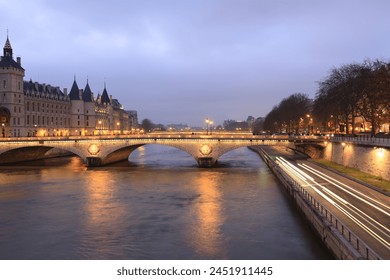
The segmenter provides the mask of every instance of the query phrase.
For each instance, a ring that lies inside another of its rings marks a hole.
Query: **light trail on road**
[[[333,178],[305,164],[299,164],[298,162],[298,165],[328,182],[352,196],[375,208],[379,211],[390,217],[390,212],[386,212],[388,211],[382,209],[370,202],[371,201],[390,211],[390,206],[386,205],[375,199],[360,192]]]
[[[307,188],[308,187],[332,205],[378,242],[388,250],[390,250],[390,234],[390,229],[385,225],[369,215],[363,210],[346,200],[350,197],[355,198],[389,217],[390,213],[386,209],[390,209],[387,205],[361,192],[356,190],[337,180],[305,164],[294,164],[282,157],[276,157],[276,161],[283,170],[285,172],[291,176],[303,187]],[[325,186],[328,183],[343,191],[347,196],[343,198]],[[310,175],[307,172],[325,181],[324,183],[319,183]]]

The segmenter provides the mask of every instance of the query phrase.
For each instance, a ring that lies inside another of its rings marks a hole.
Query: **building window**
[[[30,123],[30,115],[27,115],[27,125],[31,124]]]
[[[6,89],[6,80],[3,80],[3,88]]]
[[[27,111],[31,110],[30,109],[30,103],[28,101],[26,105]]]

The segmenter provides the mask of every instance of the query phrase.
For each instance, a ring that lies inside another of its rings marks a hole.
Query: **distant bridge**
[[[54,148],[60,149],[64,151],[72,153],[78,156],[89,166],[100,166],[128,159],[131,153],[139,147],[148,144],[154,144],[165,145],[177,148],[186,152],[192,156],[197,162],[199,167],[211,167],[215,165],[219,157],[228,152],[238,148],[259,145],[294,145],[298,143],[311,143],[319,145],[324,142],[324,138],[312,137],[296,137],[292,138],[284,135],[276,136],[260,136],[248,134],[220,134],[214,133],[213,135],[181,133],[167,133],[153,134],[135,135],[101,136],[71,137],[40,137],[18,138],[6,138],[0,139],[0,164],[39,159],[48,157]]]

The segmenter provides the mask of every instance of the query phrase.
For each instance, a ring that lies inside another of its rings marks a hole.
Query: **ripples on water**
[[[0,259],[321,259],[330,257],[309,230],[265,165],[256,154],[244,148],[233,151],[222,157],[218,168],[208,169],[197,168],[195,160],[180,150],[152,145],[139,148],[130,157],[130,162],[124,162],[101,168],[86,168],[78,157],[62,158],[19,164],[15,166],[0,167]]]

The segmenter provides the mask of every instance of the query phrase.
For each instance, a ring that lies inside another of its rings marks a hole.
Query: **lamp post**
[[[2,135],[4,139],[5,137],[5,124],[3,123],[1,124],[2,128]]]
[[[311,127],[312,123],[312,119],[310,115],[311,114],[307,114],[306,116],[308,121],[308,127],[307,125],[308,131],[307,129],[307,133],[309,136],[312,130]]]
[[[209,131],[209,123],[210,125],[211,126],[213,122],[211,121],[213,120],[211,120],[207,118],[205,119],[206,125],[206,135],[210,134],[208,133]]]
[[[101,135],[101,127],[102,121],[100,120],[99,119],[98,124],[99,135]]]
[[[117,124],[117,128],[118,134],[121,134],[120,126],[120,122],[119,121],[115,124]]]

